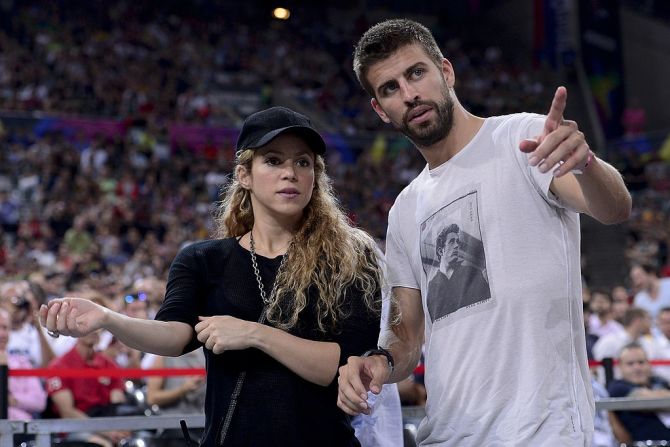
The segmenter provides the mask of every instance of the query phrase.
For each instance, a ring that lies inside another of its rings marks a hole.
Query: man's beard
[[[416,145],[420,147],[428,147],[433,145],[442,140],[448,136],[453,126],[453,113],[454,105],[446,89],[443,93],[443,99],[439,102],[418,100],[412,103],[406,112],[403,117],[402,124],[399,129],[407,137]],[[436,120],[426,121],[419,124],[418,127],[410,128],[408,116],[410,112],[419,105],[426,105],[432,108],[436,114]]]

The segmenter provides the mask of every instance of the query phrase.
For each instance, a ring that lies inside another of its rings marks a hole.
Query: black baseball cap
[[[305,140],[315,154],[321,155],[325,154],[326,146],[324,140],[312,125],[310,120],[306,116],[285,107],[273,107],[252,114],[245,119],[236,144],[236,150],[255,149],[263,147],[279,135],[286,132],[290,132],[298,135]]]

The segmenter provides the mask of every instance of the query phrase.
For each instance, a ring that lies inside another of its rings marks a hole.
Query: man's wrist
[[[376,349],[372,349],[367,351],[363,353],[362,357],[369,357],[375,355],[377,355],[385,357],[387,361],[389,369],[389,374],[393,373],[395,365],[394,359],[391,353],[387,350],[381,347],[377,347]]]
[[[581,167],[577,167],[573,168],[570,172],[576,175],[580,175],[584,173],[587,168],[592,164],[595,158],[595,154],[590,150],[589,151],[587,157],[584,163]]]

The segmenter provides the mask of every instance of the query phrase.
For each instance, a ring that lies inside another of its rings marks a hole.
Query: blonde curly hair
[[[355,286],[362,292],[364,301],[368,309],[379,314],[381,306],[381,270],[376,257],[374,240],[365,232],[352,226],[335,198],[331,181],[325,171],[325,164],[322,156],[315,154],[314,170],[315,184],[310,202],[304,210],[301,222],[288,252],[284,268],[278,273],[275,299],[268,305],[267,314],[268,321],[285,330],[295,326],[308,301],[308,289],[314,287],[319,294],[316,306],[318,328],[325,333],[327,328],[336,328],[339,320],[348,316],[348,310],[343,307],[347,288]],[[249,190],[242,187],[236,173],[225,189],[215,216],[215,238],[240,237],[251,231],[254,223],[254,217]],[[250,173],[255,151],[248,149],[238,152],[235,173],[240,165]]]

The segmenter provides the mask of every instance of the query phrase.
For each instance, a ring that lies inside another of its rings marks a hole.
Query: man
[[[622,323],[625,313],[630,307],[630,301],[626,287],[620,286],[613,287],[611,295],[613,299],[612,308],[612,317],[616,322]]]
[[[78,419],[87,418],[91,415],[105,415],[112,404],[125,402],[125,396],[123,390],[123,385],[120,379],[103,376],[95,378],[67,378],[58,376],[57,369],[112,369],[117,368],[116,364],[103,355],[95,351],[95,347],[99,340],[99,330],[78,338],[74,347],[67,353],[51,362],[49,368],[54,369],[54,376],[47,379],[47,392],[53,403],[54,409],[60,417]],[[71,440],[84,440],[106,446],[111,446],[130,434],[120,431],[111,431],[97,434],[89,433],[71,434]]]
[[[656,322],[657,333],[654,336],[654,349],[655,359],[666,360],[670,360],[670,307],[660,309]],[[654,373],[662,377],[666,380],[670,380],[670,366],[658,366],[654,369]]]
[[[429,295],[443,298],[448,296],[448,299],[440,299],[428,300],[431,304],[428,310],[431,316],[432,320],[436,320],[462,307],[490,298],[490,290],[486,279],[480,269],[469,265],[465,265],[463,261],[459,256],[459,227],[455,224],[451,224],[440,232],[436,242],[436,252],[439,269],[429,284],[428,291]]]
[[[361,84],[372,97],[371,104],[381,119],[397,128],[410,138],[427,161],[426,169],[399,195],[389,215],[386,252],[389,278],[401,317],[380,342],[383,349],[369,350],[366,357],[352,357],[340,368],[338,406],[350,415],[369,411],[365,399],[367,389],[378,393],[382,383],[399,381],[408,376],[418,361],[425,332],[427,414],[416,436],[420,445],[477,446],[531,445],[536,446],[589,445],[593,430],[594,406],[585,349],[581,294],[578,210],[608,224],[623,221],[630,215],[631,200],[618,171],[593,155],[575,123],[563,121],[567,91],[559,87],[547,116],[522,114],[484,119],[470,114],[460,103],[455,93],[456,75],[450,62],[443,57],[429,30],[415,22],[403,19],[381,22],[365,32],[354,53],[354,68]],[[428,293],[428,272],[432,267],[428,253],[438,229],[455,223],[481,241],[491,297],[462,307],[453,306],[452,312],[435,320],[425,311],[436,301],[449,299]]]
[[[670,398],[670,388],[665,380],[652,375],[651,367],[644,349],[640,345],[633,343],[624,347],[619,355],[619,363],[622,379],[613,381],[608,388],[611,397],[628,397],[637,399],[652,398]],[[654,412],[647,409],[643,411],[619,411],[615,412],[623,426],[629,433],[633,441],[660,440],[670,440],[670,430],[666,426],[670,421],[666,414]]]
[[[630,275],[636,293],[633,302],[634,306],[642,308],[646,310],[651,314],[652,318],[656,318],[661,308],[670,307],[670,278],[659,279],[656,267],[648,265],[635,265],[631,268]]]
[[[612,318],[612,297],[605,289],[596,289],[592,291],[590,302],[591,309],[593,313],[590,318],[589,324],[589,328],[591,332],[599,337],[603,337],[609,334],[623,331],[623,326]]]
[[[594,358],[599,361],[605,358],[616,358],[623,347],[631,343],[635,342],[643,346],[649,357],[655,357],[655,350],[650,331],[652,321],[647,311],[639,308],[631,308],[626,312],[623,322],[623,331],[619,332],[615,332],[602,337],[596,342],[593,348]]]

